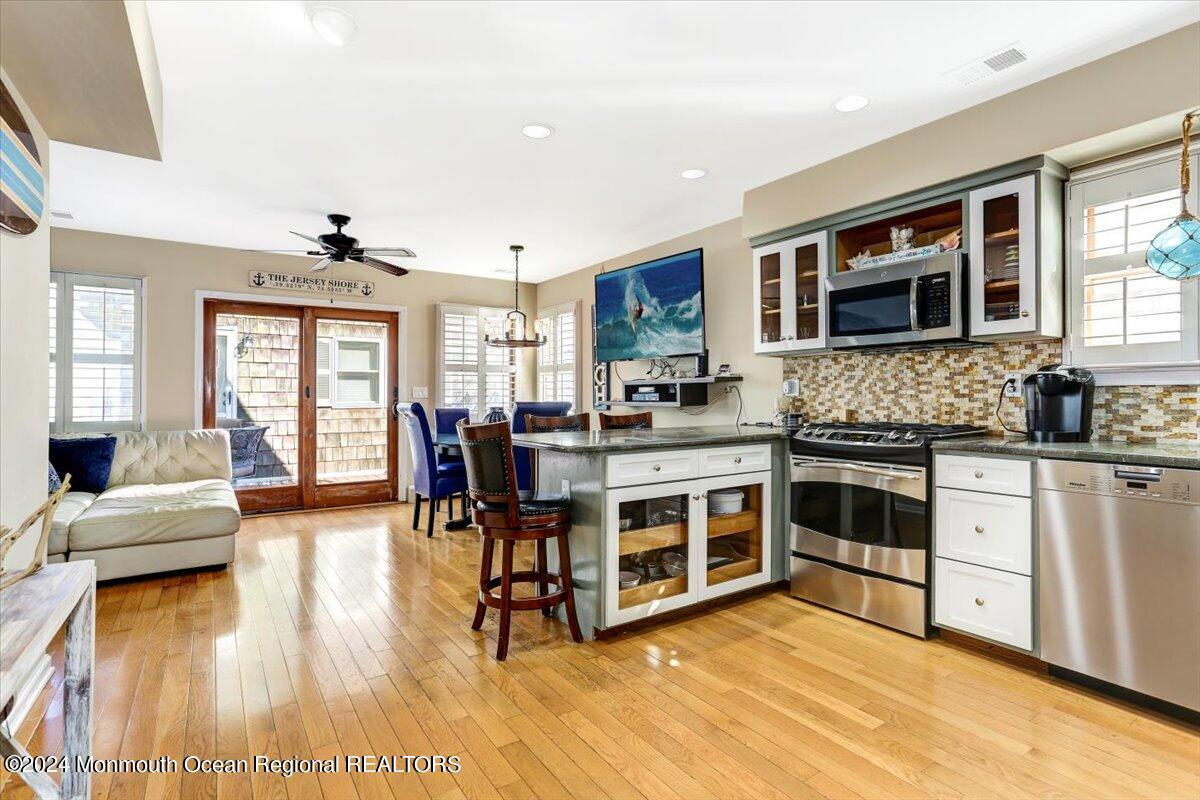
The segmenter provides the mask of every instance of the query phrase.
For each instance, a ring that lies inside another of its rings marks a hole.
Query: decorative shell
[[[954,231],[936,240],[935,243],[944,250],[950,250],[957,249],[961,243],[961,235],[962,229],[959,228]]]
[[[869,249],[864,249],[856,256],[846,259],[846,264],[851,270],[859,268],[867,259],[872,258]]]

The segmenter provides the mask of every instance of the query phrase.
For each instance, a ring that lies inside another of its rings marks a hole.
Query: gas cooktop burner
[[[802,442],[854,445],[869,445],[890,447],[923,448],[931,440],[983,434],[986,430],[977,426],[882,422],[848,423],[829,423],[815,423],[806,425],[793,435],[794,440]]]

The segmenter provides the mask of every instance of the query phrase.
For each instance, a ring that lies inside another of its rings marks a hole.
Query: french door
[[[230,430],[234,487],[243,512],[326,507],[386,501],[398,499],[397,427],[391,408],[398,395],[398,318],[395,312],[218,300],[204,301],[202,410],[204,427]]]

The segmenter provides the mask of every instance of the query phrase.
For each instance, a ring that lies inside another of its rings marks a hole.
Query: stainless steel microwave
[[[930,257],[883,267],[838,273],[826,279],[827,297],[827,342],[830,347],[843,348],[930,343],[936,341],[965,339],[967,330],[962,278],[963,257],[960,251],[950,251]]]

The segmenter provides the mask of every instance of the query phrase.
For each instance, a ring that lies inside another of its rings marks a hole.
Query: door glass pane
[[[761,330],[761,342],[768,343],[781,341],[781,258],[779,252],[762,256],[759,260],[759,271],[761,306],[760,310]]]
[[[815,243],[795,248],[795,277],[796,339],[801,341],[816,338],[820,335],[818,319],[819,288],[819,270],[818,245]]]
[[[619,535],[618,539],[619,573],[611,579],[619,581],[618,607],[622,609],[638,606],[688,592],[688,494],[673,495],[627,501],[619,504],[618,513]]]
[[[757,483],[729,488],[712,489],[707,492],[708,514],[706,552],[707,586],[713,586],[762,571],[762,541],[764,506],[762,499],[762,485]]]
[[[300,321],[294,318],[265,315],[220,313],[216,318],[216,393],[217,425],[230,431],[234,488],[253,488],[282,485],[294,485],[298,482],[299,402],[299,359]]]
[[[386,344],[388,328],[385,323],[353,320],[317,319],[317,339],[331,343],[325,368],[329,373],[327,396],[319,400],[317,410],[316,441],[317,483],[322,484],[386,480],[388,465],[386,374]],[[319,356],[317,368],[323,367]]]
[[[984,316],[987,321],[1015,320],[1019,314],[1019,292],[1021,244],[1019,225],[1019,193],[1014,193],[982,201],[984,256]]]

